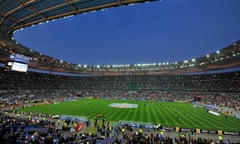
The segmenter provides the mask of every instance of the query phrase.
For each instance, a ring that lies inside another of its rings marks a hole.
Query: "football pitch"
[[[231,131],[240,132],[240,120],[235,118],[223,116],[216,116],[209,113],[206,110],[199,107],[193,107],[192,103],[174,102],[167,102],[145,101],[121,100],[114,100],[92,99],[81,99],[76,101],[63,102],[58,104],[52,104],[37,106],[21,109],[19,111],[42,113],[42,114],[61,115],[84,116],[91,120],[95,119],[97,114],[104,114],[107,120],[112,122],[121,120],[141,122],[146,122],[154,124],[160,124],[167,127],[195,128],[198,128],[206,130],[216,130]],[[114,103],[122,103],[135,104],[138,106],[135,108],[124,108],[122,107],[118,108],[108,106]]]

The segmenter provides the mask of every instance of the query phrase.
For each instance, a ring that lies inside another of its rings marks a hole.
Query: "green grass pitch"
[[[187,128],[198,128],[208,130],[213,130],[236,131],[240,131],[240,120],[235,118],[222,116],[217,116],[210,114],[205,110],[201,108],[193,107],[192,103],[174,102],[166,102],[144,101],[108,100],[95,99],[79,99],[81,100],[70,102],[64,102],[57,104],[53,104],[38,106],[31,107],[22,109],[19,111],[31,112],[35,112],[44,114],[61,115],[86,116],[90,119],[94,119],[97,114],[104,114],[108,121],[117,121],[122,120],[142,122],[149,122],[155,124],[160,124],[164,126],[176,127]],[[115,108],[108,106],[113,103],[127,103],[136,104],[139,106],[136,108]]]

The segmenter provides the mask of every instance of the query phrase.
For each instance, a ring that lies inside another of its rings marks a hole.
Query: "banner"
[[[226,135],[239,136],[240,134],[240,132],[229,132],[223,131],[223,134]]]
[[[180,132],[180,128],[178,127],[176,127],[176,132]]]
[[[218,135],[223,135],[223,134],[222,130],[218,130]]]
[[[197,128],[196,131],[197,134],[200,134],[201,132],[201,130]]]

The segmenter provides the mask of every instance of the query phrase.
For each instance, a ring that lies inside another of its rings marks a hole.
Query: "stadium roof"
[[[73,64],[56,59],[50,56],[47,56],[37,52],[20,44],[12,38],[13,32],[19,29],[42,23],[47,22],[61,18],[103,9],[112,7],[116,7],[129,4],[155,1],[157,0],[81,0],[0,0],[0,63],[8,63],[10,54],[17,53],[30,57],[30,67],[36,69],[73,73],[105,75],[117,75],[140,74],[177,74],[189,72],[194,72],[214,70],[238,67],[240,66],[240,43],[239,41],[224,48],[217,52],[210,54],[205,57],[198,58],[181,62],[171,62],[147,64],[123,65],[106,65],[90,66]]]
[[[135,3],[151,1],[157,1],[155,0],[0,0],[0,24],[2,28],[1,30],[9,35],[14,31],[18,29],[26,27],[43,22],[46,22],[50,20],[61,18],[66,16],[70,16],[87,12],[94,11],[107,8],[120,6]]]

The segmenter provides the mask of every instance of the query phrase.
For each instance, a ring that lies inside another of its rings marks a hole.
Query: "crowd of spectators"
[[[240,93],[240,73],[238,72],[221,73],[213,74],[177,75],[149,75],[125,76],[91,77],[64,76],[56,75],[35,73],[33,72],[22,73],[11,71],[4,71],[2,67],[0,70],[0,81],[5,84],[0,85],[0,90],[37,90],[41,89],[48,90],[60,89],[75,90],[129,90],[152,91],[178,91],[201,92],[217,92]]]
[[[37,101],[53,100],[71,96],[89,96],[102,98],[121,99],[152,100],[152,99],[160,101],[191,101],[200,100],[204,103],[210,103],[234,108],[239,111],[240,107],[239,97],[240,89],[240,72],[235,72],[211,74],[179,75],[157,75],[125,76],[95,77],[62,76],[60,75],[43,74],[31,72],[24,73],[11,71],[5,71],[2,67],[0,70],[0,80],[2,84],[0,86],[0,102],[9,104],[16,103],[23,103]]]
[[[202,138],[198,134],[197,136],[191,135],[181,134],[177,136],[171,136],[165,135],[166,130],[164,132],[159,128],[154,129],[150,131],[146,129],[142,128],[138,129],[132,128],[127,125],[110,125],[109,122],[103,120],[94,126],[97,128],[97,133],[77,132],[75,124],[79,122],[69,120],[61,121],[53,119],[47,115],[43,117],[28,117],[28,114],[23,114],[15,116],[11,116],[5,113],[0,113],[0,142],[8,144],[25,144],[29,143],[34,144],[75,144],[163,144],[186,144],[190,143],[195,144],[212,144],[216,143],[220,144],[224,143],[231,144],[238,143],[235,141],[230,142],[229,138],[224,141],[216,136],[217,137]]]
[[[21,106],[41,102],[54,102],[58,100],[63,100],[63,98],[74,97],[88,97],[110,99],[154,100],[159,101],[198,101],[207,104],[212,104],[219,106],[235,108],[235,110],[239,110],[240,106],[240,72],[235,72],[214,74],[194,75],[179,75],[127,76],[97,77],[86,77],[66,76],[35,73],[31,72],[23,73],[11,71],[5,71],[0,68],[0,79],[1,83],[0,88],[0,102],[2,109],[6,109],[8,105],[12,105],[16,106],[21,104]],[[160,138],[158,134],[154,134],[146,135],[129,131],[129,133],[122,133],[116,129],[118,136],[116,137],[111,137],[114,135],[109,134],[109,127],[100,128],[98,133],[94,134],[82,133],[71,133],[66,136],[64,133],[63,129],[58,129],[55,123],[52,123],[51,119],[42,120],[41,126],[45,128],[44,134],[38,133],[35,137],[34,132],[27,134],[34,135],[34,137],[26,137],[26,126],[36,126],[36,124],[32,125],[29,121],[29,119],[17,117],[11,117],[1,112],[0,118],[1,126],[1,140],[5,143],[12,143],[13,141],[17,143],[25,143],[24,141],[31,143],[53,143],[57,141],[60,143],[82,143],[88,141],[88,143],[96,143],[96,141],[101,141],[101,138],[110,143],[161,143],[186,143],[190,141],[193,143],[209,143],[214,142],[214,140],[197,138],[193,139],[175,138],[168,137]],[[15,127],[11,126],[19,125]]]
[[[60,123],[47,115],[43,117],[29,116],[28,115],[22,116],[25,114],[16,114],[16,116],[9,116],[6,112],[0,114],[0,118],[1,122],[0,127],[0,142],[6,144],[24,144],[28,143],[35,144],[56,144],[71,143],[75,142],[82,143],[88,140],[86,140],[85,141],[85,136],[81,135],[77,135],[77,133],[72,133],[70,132],[70,128],[75,128],[73,124],[71,124],[69,120],[66,120]],[[92,134],[90,139],[89,140],[89,141],[96,141],[96,135]],[[75,120],[74,123],[78,123]]]

